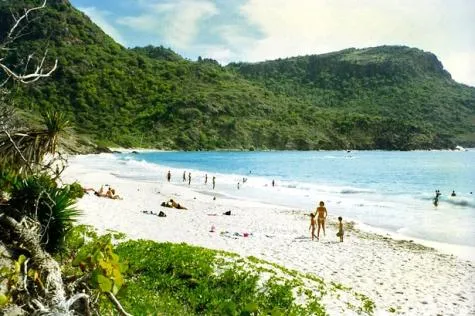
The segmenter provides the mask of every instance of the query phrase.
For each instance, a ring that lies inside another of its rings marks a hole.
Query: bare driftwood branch
[[[15,23],[10,30],[7,36],[7,38],[11,39],[14,38],[15,31],[23,20],[28,18],[29,13],[33,12],[34,11],[39,10],[45,7],[46,5],[47,0],[44,0],[43,4],[37,7],[31,8],[27,10],[26,10],[24,14],[18,18],[17,19],[14,15],[13,18],[15,19]]]
[[[41,273],[45,275],[45,296],[47,307],[44,309],[48,309],[52,312],[55,312],[66,315],[68,313],[66,297],[59,264],[46,252],[42,249],[37,231],[30,230],[19,223],[14,219],[4,214],[0,214],[0,224],[9,229],[11,233],[22,246],[29,251],[32,261]]]
[[[122,316],[133,316],[125,311],[120,303],[114,295],[114,294],[110,292],[106,292],[106,296],[107,295],[109,299],[117,309]]]
[[[45,50],[44,55],[34,71],[28,73],[27,69],[33,54],[28,55],[28,58],[23,73],[18,73],[3,63],[4,58],[0,58],[0,67],[6,75],[7,78],[1,82],[0,87],[4,86],[10,78],[24,84],[35,82],[42,78],[49,77],[56,69],[59,61],[56,59],[53,66],[49,70],[45,70],[45,63],[48,50]],[[23,35],[23,31],[31,21],[29,21],[29,14],[33,12],[45,8],[47,0],[44,0],[42,5],[28,9],[21,15],[17,17],[13,14],[14,23],[3,42],[0,45],[0,51],[7,51],[11,49],[8,46]]]
[[[23,286],[25,291],[29,294],[28,291],[27,283],[28,271],[28,263],[30,259],[31,258],[27,258],[24,263],[24,271]]]
[[[27,160],[23,155],[21,151],[18,147],[15,142],[12,138],[9,132],[5,129],[3,131],[7,136],[17,152],[19,154],[21,158],[28,168],[30,168],[30,166]]]
[[[56,70],[58,63],[57,58],[53,67],[49,71],[45,73],[43,67],[44,62],[47,54],[47,49],[44,56],[39,65],[38,65],[33,73],[25,74],[17,74],[12,70],[2,63],[0,63],[0,68],[2,68],[9,78],[13,78],[15,80],[25,84],[32,83],[42,78],[48,77]]]

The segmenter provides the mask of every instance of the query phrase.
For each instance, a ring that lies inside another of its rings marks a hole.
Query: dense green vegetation
[[[7,61],[21,69],[27,56],[34,50],[41,59],[43,49],[48,48],[49,64],[58,57],[59,67],[52,77],[33,86],[18,86],[15,95],[16,106],[26,112],[38,113],[46,107],[61,110],[74,125],[77,132],[107,145],[140,146],[180,149],[208,149],[223,148],[246,149],[333,149],[337,148],[384,149],[446,148],[458,145],[475,146],[475,89],[454,82],[434,55],[414,48],[387,46],[364,49],[351,49],[328,54],[297,57],[257,63],[233,63],[225,67],[210,59],[187,60],[165,47],[151,47],[127,49],[116,43],[66,0],[55,0],[32,21],[29,33],[18,39],[18,49],[8,52]],[[32,0],[8,1],[0,2],[0,37],[4,36],[12,21],[10,9],[14,11],[38,3]]]
[[[300,315],[328,315],[321,299],[329,295],[341,303],[342,310],[353,310],[359,314],[372,315],[375,305],[369,298],[342,285],[333,283],[328,284],[313,274],[304,274],[252,257],[244,258],[231,253],[182,244],[158,243],[152,241],[140,240],[123,242],[114,247],[113,252],[122,265],[123,277],[117,296],[125,310],[134,315]],[[67,239],[69,255],[78,254],[71,267],[69,260],[64,260],[64,270],[70,273],[80,273],[76,262],[80,262],[82,255],[93,254],[99,243],[110,244],[112,236],[121,237],[114,233],[99,237],[89,226],[79,226],[69,233]],[[115,309],[109,301],[101,300],[100,305],[100,314],[109,314]]]

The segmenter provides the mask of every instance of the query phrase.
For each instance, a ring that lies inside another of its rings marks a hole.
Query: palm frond
[[[50,141],[47,130],[42,131],[20,131],[10,134],[6,131],[0,132],[0,163],[16,166],[20,171],[32,166],[40,164],[44,156],[48,152],[48,148]]]
[[[66,118],[65,114],[61,112],[56,112],[51,111],[43,113],[43,121],[46,127],[49,137],[49,141],[47,149],[47,152],[54,154],[56,152],[57,142],[58,136],[62,133],[66,131],[69,126],[69,122]]]

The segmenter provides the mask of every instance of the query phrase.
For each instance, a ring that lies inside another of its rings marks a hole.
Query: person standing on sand
[[[339,217],[338,218],[339,223],[338,226],[339,224],[338,228],[339,226],[338,233],[335,235],[340,238],[340,242],[343,242],[343,238],[344,234],[342,222],[342,218],[341,216]]]
[[[171,178],[171,174],[170,169],[167,174],[167,181],[170,182]]]
[[[186,180],[186,171],[184,171],[183,174],[183,182],[187,181]]]
[[[319,240],[319,236],[320,230],[322,227],[324,236],[325,236],[325,220],[327,216],[327,211],[324,205],[324,202],[322,201],[319,202],[319,206],[316,210],[317,220],[318,225],[317,234],[317,240]]]
[[[216,178],[217,177],[213,176],[212,181],[213,189],[215,189],[215,182]]]
[[[205,182],[203,183],[207,184],[208,177],[206,173],[205,175]]]
[[[272,181],[272,187],[276,186],[275,185],[275,181],[273,179]]]
[[[311,230],[311,238],[313,242],[315,235],[315,229],[316,223],[315,218],[315,214],[311,213],[310,214],[310,223],[309,230]]]
[[[191,185],[191,172],[189,172],[188,175],[188,184]]]

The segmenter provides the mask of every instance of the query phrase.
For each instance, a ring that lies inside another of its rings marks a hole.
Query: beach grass
[[[215,250],[189,245],[185,243],[160,243],[148,240],[125,240],[126,235],[115,231],[108,231],[106,235],[100,236],[93,227],[83,225],[75,227],[68,235],[66,242],[70,254],[80,254],[102,240],[111,240],[114,245],[113,251],[120,263],[127,266],[123,284],[116,295],[125,310],[134,315],[325,315],[334,314],[334,306],[330,313],[324,304],[327,298],[341,300],[341,312],[350,309],[356,314],[371,315],[374,309],[374,302],[364,295],[353,291],[350,287],[332,282],[326,283],[323,279],[312,273],[302,273],[253,256],[245,257],[227,251]],[[106,315],[113,314],[115,309],[105,296],[99,296],[99,313]],[[74,273],[74,266],[69,267],[66,260],[63,264],[63,271]]]
[[[371,315],[375,304],[365,295],[354,292],[349,288],[342,285],[331,283],[327,284],[318,276],[311,274],[305,274],[253,257],[245,258],[232,253],[192,246],[187,244],[159,243],[147,240],[130,240],[117,245],[115,251],[129,265],[126,280],[117,297],[128,312],[135,315],[196,315],[328,315],[324,302],[326,295],[342,297],[342,305],[359,314]],[[113,310],[112,304],[104,300],[101,305],[101,312],[107,314]]]

